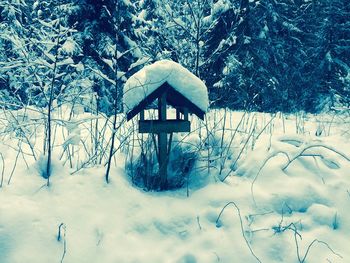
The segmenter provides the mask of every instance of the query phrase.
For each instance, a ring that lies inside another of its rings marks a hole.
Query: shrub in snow
[[[143,151],[133,160],[134,157],[127,162],[126,169],[128,175],[131,179],[133,184],[137,186],[146,190],[154,189],[156,187],[157,181],[156,183],[158,171],[158,164],[156,156],[154,152],[147,154]]]
[[[40,156],[36,162],[35,164],[35,168],[40,176],[46,179],[48,179],[49,176],[54,174],[57,171],[62,170],[63,167],[59,161],[55,159],[52,159],[52,161],[50,169],[50,175],[47,174],[47,156],[43,155],[40,155]]]
[[[188,140],[183,140],[173,139],[169,159],[167,170],[167,189],[177,189],[186,186],[195,163],[198,158],[198,144],[195,142],[191,142]],[[146,147],[136,154],[127,162],[127,174],[135,185],[146,190],[158,190],[159,186],[159,178],[158,174],[159,170],[159,166],[156,154],[154,150],[154,146],[151,141],[150,136],[148,141],[143,143]]]
[[[193,142],[185,141],[180,142],[176,140],[173,144],[173,148],[174,147],[170,153],[168,169],[168,182],[169,188],[180,188],[184,186],[188,182],[190,174],[198,157],[198,149],[197,145],[192,143]]]

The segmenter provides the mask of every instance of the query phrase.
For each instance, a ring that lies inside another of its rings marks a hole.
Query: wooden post
[[[178,120],[182,119],[180,117],[180,112],[178,108],[176,110],[176,119]]]
[[[160,189],[162,190],[166,189],[167,185],[167,133],[158,133],[159,161],[159,169],[160,185]],[[162,121],[166,121],[166,93],[163,93],[161,97],[158,100],[158,112],[159,120]]]
[[[186,107],[183,108],[184,116],[184,120],[187,121],[188,121],[188,108]]]

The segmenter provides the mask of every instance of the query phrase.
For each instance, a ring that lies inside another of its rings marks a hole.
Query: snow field
[[[221,110],[212,110],[207,116],[209,142],[205,122],[192,121],[192,135],[178,135],[199,149],[199,157],[190,178],[188,198],[185,188],[160,193],[146,192],[131,185],[130,180],[125,174],[125,161],[129,152],[122,148],[117,152],[110,184],[105,183],[103,162],[95,165],[91,163],[85,168],[77,170],[89,157],[85,148],[90,149],[90,122],[97,119],[88,113],[76,115],[71,122],[76,122],[73,131],[79,129],[80,142],[73,144],[69,142],[65,144],[71,126],[57,126],[54,151],[56,155],[50,187],[46,187],[46,180],[38,175],[42,165],[28,155],[20,156],[9,186],[7,183],[16,159],[17,151],[9,147],[18,145],[18,135],[6,133],[0,145],[0,149],[5,161],[4,183],[0,190],[0,263],[43,262],[105,262],[260,262],[302,262],[306,252],[306,262],[348,262],[350,257],[349,247],[350,221],[350,196],[349,161],[328,148],[334,149],[346,157],[350,156],[349,147],[349,122],[343,119],[343,115],[336,116],[326,115],[313,116],[300,113],[293,115],[232,112]],[[123,142],[123,138],[137,138],[137,132],[133,136],[129,124],[124,124],[117,134],[118,143]],[[40,156],[42,129],[34,129],[35,152]],[[283,170],[290,160],[299,155],[304,149],[314,145],[321,145],[329,148],[315,147],[305,151],[305,156],[298,157]],[[73,149],[72,168],[67,153],[62,154],[67,144]],[[57,241],[58,227],[62,222],[65,228],[61,229],[62,240]],[[314,136],[321,123],[325,127],[320,136]],[[67,116],[63,107],[56,117]],[[26,144],[22,143],[24,153],[30,150]],[[233,202],[224,209],[218,221],[220,212],[228,202]],[[102,129],[104,124],[102,116],[99,123]],[[105,139],[111,133],[106,128]],[[299,258],[296,245],[295,236],[298,244]],[[219,181],[229,174],[225,181]],[[64,243],[67,249],[64,255]]]

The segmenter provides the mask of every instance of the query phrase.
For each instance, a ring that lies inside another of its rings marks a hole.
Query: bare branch
[[[251,253],[254,257],[259,263],[262,263],[260,259],[257,257],[252,248],[245,235],[244,230],[242,219],[239,207],[237,206],[235,202],[231,201],[232,202],[227,203],[222,209],[217,218],[216,223],[217,227],[219,225],[219,221],[221,216],[226,208],[230,205],[233,205],[237,211],[240,222],[241,229],[242,235]]]

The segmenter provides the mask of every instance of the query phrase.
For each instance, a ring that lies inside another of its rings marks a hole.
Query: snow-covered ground
[[[212,110],[206,117],[208,130],[204,122],[193,120],[192,137],[200,138],[190,140],[201,145],[198,160],[190,176],[189,197],[186,188],[163,192],[147,192],[131,185],[125,171],[125,152],[119,150],[116,155],[110,183],[106,184],[104,178],[105,169],[103,164],[81,169],[73,174],[76,169],[70,167],[67,155],[62,153],[62,145],[84,149],[83,140],[91,126],[88,121],[96,120],[88,114],[77,115],[65,127],[71,134],[63,136],[57,131],[54,151],[61,162],[55,161],[50,187],[46,187],[46,180],[38,175],[41,164],[29,156],[30,149],[23,142],[24,154],[17,157],[18,133],[3,133],[0,151],[4,159],[3,185],[0,189],[0,263],[97,262],[105,263],[124,262],[187,262],[262,262],[266,263],[281,262],[350,262],[350,131],[350,116],[343,114],[306,115],[301,113],[295,115],[226,112],[226,122],[224,110]],[[42,148],[43,126],[36,131],[35,151],[39,154]],[[2,119],[9,119],[8,113],[2,113]],[[17,163],[11,179],[8,183],[17,158]],[[10,126],[6,121],[1,131]],[[36,118],[33,113],[26,121]],[[120,134],[129,129],[121,127]],[[0,157],[0,176],[3,165]],[[211,134],[207,141],[207,130]]]

